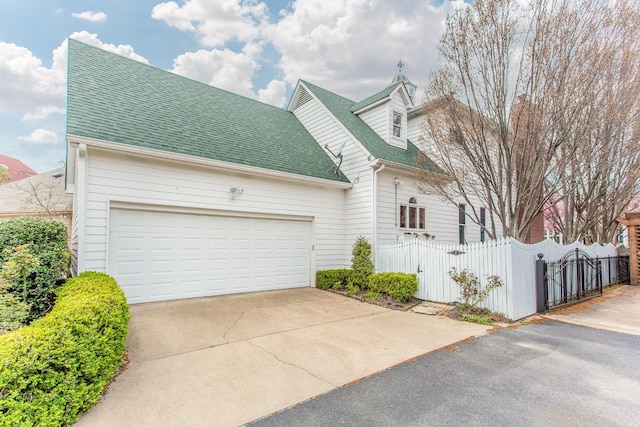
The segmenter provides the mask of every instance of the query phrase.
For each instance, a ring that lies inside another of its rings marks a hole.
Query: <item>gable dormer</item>
[[[408,128],[407,123],[408,111],[414,107],[414,99],[417,86],[412,83],[401,71],[404,65],[401,60],[398,65],[401,70],[394,78],[391,84],[382,91],[375,94],[354,105],[351,110],[370,126],[377,134],[391,146],[402,149],[407,149]]]

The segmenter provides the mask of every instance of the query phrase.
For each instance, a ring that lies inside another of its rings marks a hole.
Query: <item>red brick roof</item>
[[[36,175],[38,173],[27,166],[19,160],[0,154],[0,167],[8,170],[10,178],[8,182],[16,181],[25,178]]]

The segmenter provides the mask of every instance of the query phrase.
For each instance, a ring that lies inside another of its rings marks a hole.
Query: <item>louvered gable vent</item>
[[[312,97],[310,93],[302,87],[297,101],[294,109],[296,109],[307,103],[312,100]]]

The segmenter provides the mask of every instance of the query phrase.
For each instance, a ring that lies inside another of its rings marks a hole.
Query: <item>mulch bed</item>
[[[371,301],[367,300],[365,297],[368,291],[361,291],[352,295],[347,295],[347,291],[343,290],[325,289],[327,291],[345,296],[367,303],[378,305],[389,309],[405,311],[419,304],[422,300],[412,297],[411,299],[404,303],[398,301],[385,295],[379,295],[375,300]]]
[[[444,310],[438,314],[454,320],[465,321],[462,319],[463,315],[457,307],[455,305],[449,309]],[[490,317],[493,322],[506,323],[512,323],[511,320],[497,314],[491,314],[487,316]],[[467,314],[475,315],[479,317],[484,317],[488,314],[480,312],[476,313],[470,312]]]

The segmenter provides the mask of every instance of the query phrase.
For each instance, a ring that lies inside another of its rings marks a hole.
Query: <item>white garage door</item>
[[[310,286],[311,221],[305,221],[202,215],[121,209],[112,209],[110,219],[108,272],[116,279],[123,289],[130,303],[137,303],[234,293]]]

